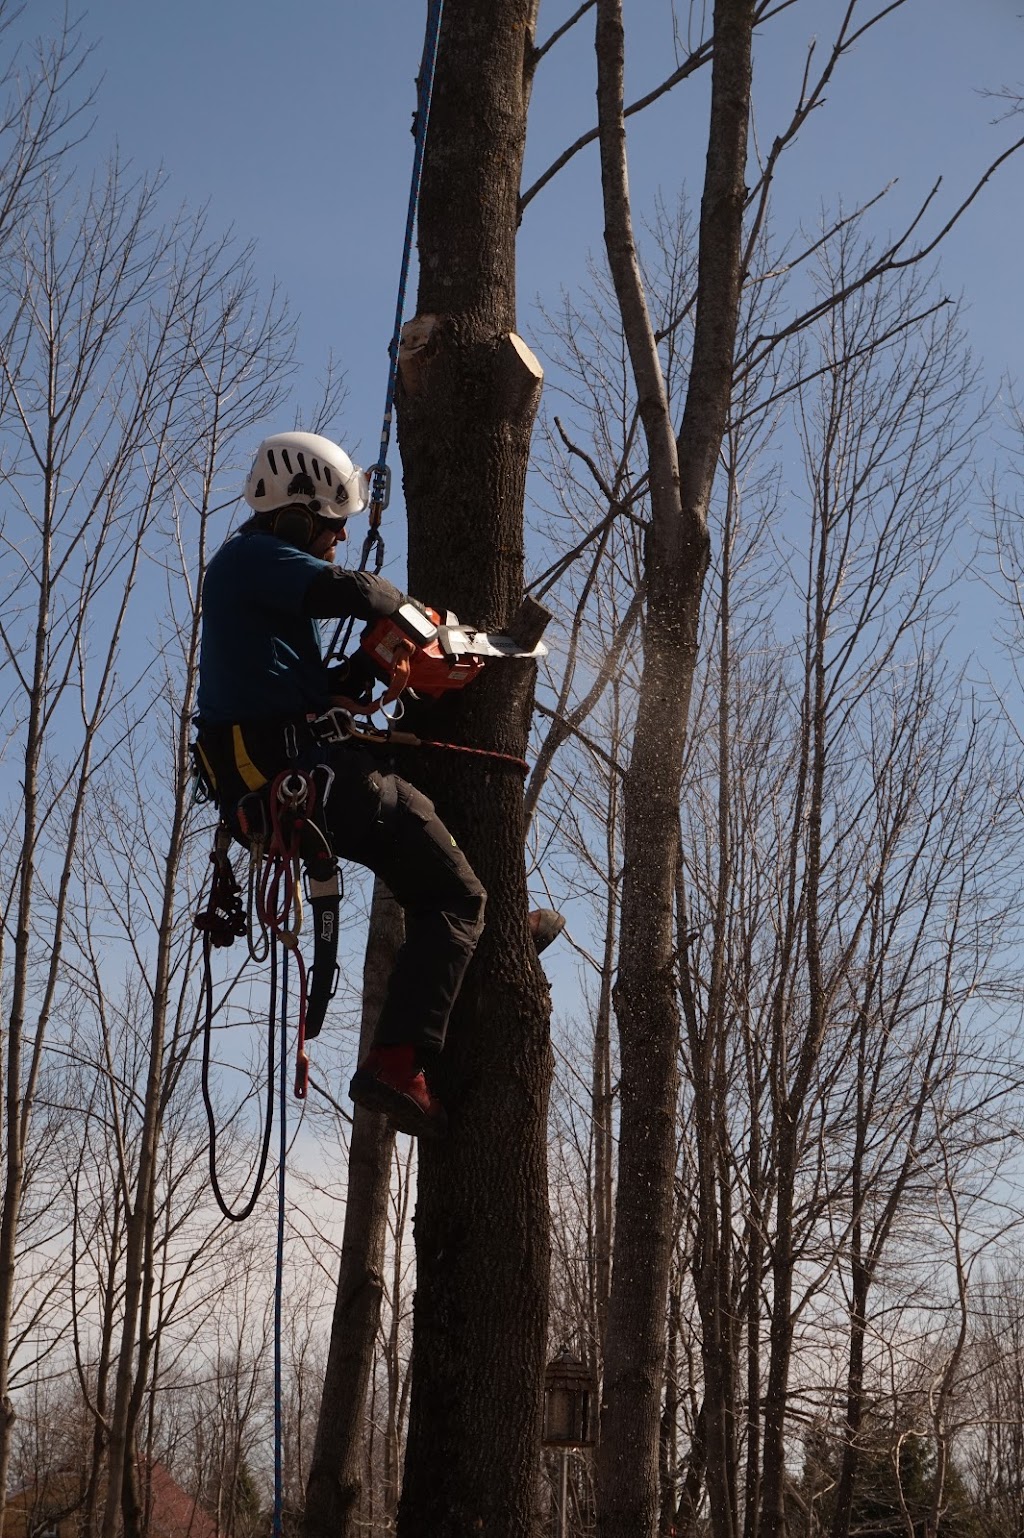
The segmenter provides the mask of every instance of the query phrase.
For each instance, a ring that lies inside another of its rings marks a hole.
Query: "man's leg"
[[[372,777],[380,787],[380,806],[376,818],[359,817],[358,801],[335,800],[331,818],[336,853],[369,868],[382,879],[405,911],[406,937],[395,964],[369,1056],[358,1069],[351,1091],[359,1103],[387,1111],[405,1131],[442,1130],[443,1113],[421,1076],[443,1047],[449,1014],[482,929],[485,898],[483,887],[429,800],[408,783],[393,774]],[[404,1103],[392,1103],[396,1095],[412,1103],[403,1119]]]
[[[398,955],[375,1034],[374,1045],[389,1046],[412,1042],[421,1056],[421,1066],[442,1051],[449,1015],[481,932],[486,898],[484,889],[428,798],[396,775],[381,776],[383,789],[380,814],[355,858],[379,875],[404,910],[407,936]]]

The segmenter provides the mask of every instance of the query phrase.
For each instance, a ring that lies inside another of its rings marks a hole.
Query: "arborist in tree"
[[[334,565],[337,545],[346,539],[346,519],[369,506],[368,478],[335,443],[319,435],[292,431],[268,438],[260,445],[243,491],[252,514],[212,558],[205,576],[197,724],[197,754],[213,794],[233,833],[239,833],[239,807],[263,795],[282,770],[325,766],[320,818],[333,855],[355,862],[378,874],[404,910],[407,934],[392,973],[371,1048],[357,1068],[348,1093],[357,1104],[386,1114],[396,1128],[417,1135],[443,1135],[447,1114],[428,1083],[431,1066],[443,1048],[449,1016],[482,929],[486,897],[482,885],[426,795],[376,761],[373,753],[339,726],[366,679],[326,664],[318,621],[328,618],[375,622],[385,617],[413,651],[436,629],[431,611],[379,576]],[[529,920],[536,944],[542,949],[563,927],[560,915],[539,909]]]
[[[263,788],[284,768],[327,763],[334,774],[323,812],[334,854],[362,865],[379,875],[406,913],[406,938],[391,976],[372,1045],[351,1081],[350,1094],[355,1103],[386,1113],[399,1129],[415,1134],[444,1132],[446,1116],[426,1077],[443,1046],[449,1015],[483,926],[486,892],[429,799],[403,779],[379,766],[371,752],[355,740],[324,741],[316,722],[338,701],[338,686],[323,659],[319,621],[328,617],[372,621],[386,615],[399,624],[426,611],[384,578],[333,564],[347,518],[368,508],[368,479],[341,448],[322,436],[294,431],[267,438],[259,447],[243,493],[252,514],[211,559],[205,579],[197,722],[199,746],[212,771],[218,803],[228,816],[247,792]]]

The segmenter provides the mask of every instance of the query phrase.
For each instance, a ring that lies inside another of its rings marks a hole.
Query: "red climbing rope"
[[[295,960],[298,974],[297,1034],[294,1095],[304,1101],[308,1092],[309,1060],[306,1051],[307,971],[299,946],[299,933],[302,922],[302,896],[300,854],[303,831],[316,807],[316,785],[312,774],[297,770],[284,770],[271,783],[269,795],[270,834],[257,895],[258,916],[269,932]]]

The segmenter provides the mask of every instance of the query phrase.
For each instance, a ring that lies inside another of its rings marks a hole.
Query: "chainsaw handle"
[[[402,637],[395,645],[389,684],[384,694],[373,703],[375,710],[379,710],[397,700],[408,686],[411,678],[412,660],[416,650],[416,645],[412,640]]]

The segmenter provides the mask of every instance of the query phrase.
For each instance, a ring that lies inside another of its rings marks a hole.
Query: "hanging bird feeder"
[[[596,1443],[596,1384],[593,1372],[584,1363],[573,1357],[567,1347],[563,1347],[559,1355],[547,1365],[545,1379],[543,1440],[543,1446],[556,1448],[589,1447]]]

